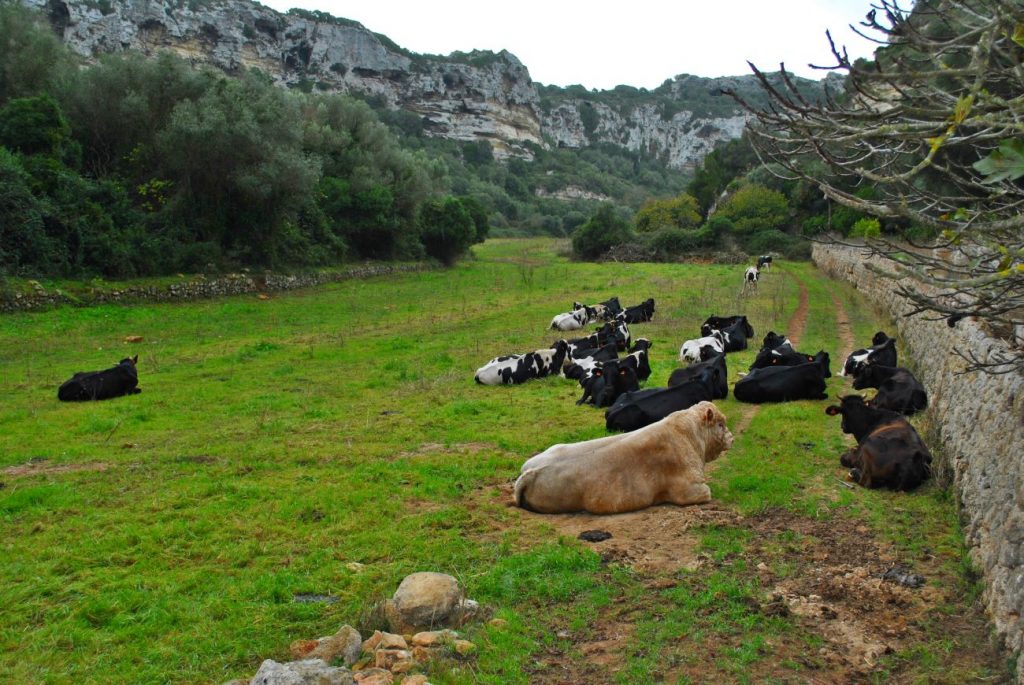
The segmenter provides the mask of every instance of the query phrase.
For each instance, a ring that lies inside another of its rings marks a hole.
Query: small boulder
[[[359,685],[391,685],[394,681],[394,676],[390,671],[378,668],[371,668],[359,672],[355,674],[355,682]]]
[[[467,657],[475,653],[476,649],[475,644],[469,641],[460,639],[454,641],[454,648],[457,654],[462,657]]]
[[[357,661],[362,650],[362,639],[358,631],[350,626],[344,624],[335,635],[320,638],[316,647],[308,654],[308,658],[319,658],[329,663],[340,657],[346,666],[350,666]]]
[[[320,659],[315,659],[296,661],[283,664],[267,659],[263,663],[251,681],[251,685],[354,685],[354,681],[351,671],[343,667],[332,667]]]
[[[461,609],[463,594],[457,580],[450,575],[431,572],[419,572],[407,576],[396,591],[392,599],[386,602],[384,609],[392,631],[398,633],[412,633],[442,625],[448,625],[453,622],[458,623],[461,619]]]
[[[412,656],[409,651],[400,649],[377,649],[374,654],[375,660],[374,664],[376,668],[385,669],[391,671],[407,662],[412,662]]]
[[[407,675],[403,678],[400,685],[430,685],[426,676],[421,674]]]
[[[438,647],[445,643],[451,643],[459,636],[454,631],[446,630],[440,630],[438,631],[426,631],[415,634],[412,638],[413,645],[424,647]]]
[[[404,650],[408,649],[408,644],[405,638],[401,635],[391,633],[383,632],[379,641],[375,649],[397,649]]]

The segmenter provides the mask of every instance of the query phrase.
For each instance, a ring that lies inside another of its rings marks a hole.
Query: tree
[[[715,215],[729,219],[737,233],[748,234],[771,229],[782,229],[788,218],[789,207],[785,196],[781,193],[758,185],[750,184],[740,188],[722,203]]]
[[[788,74],[783,86],[775,86],[752,64],[752,69],[771,100],[771,107],[757,109],[731,94],[757,117],[751,138],[761,160],[775,162],[787,176],[813,183],[830,200],[883,221],[896,220],[933,239],[911,246],[884,238],[867,241],[874,254],[888,259],[884,267],[869,263],[879,274],[899,279],[894,287],[915,305],[914,313],[954,321],[975,314],[1010,339],[1010,349],[996,360],[969,360],[972,368],[993,372],[1024,371],[1021,332],[1024,328],[1024,206],[1024,155],[1019,154],[1024,136],[1024,4],[1002,0],[920,0],[909,13],[892,0],[880,0],[859,26],[880,44],[873,63],[851,63],[846,51],[831,44],[836,64],[826,68],[848,73],[845,91],[816,104],[800,96]],[[807,173],[806,160],[820,160],[829,174]],[[874,198],[857,197],[856,187],[873,186]]]
[[[70,127],[56,101],[50,96],[46,94],[32,97],[12,99],[0,110],[0,143],[10,149],[27,154],[44,154],[58,157],[62,148],[70,137]]]
[[[447,266],[453,265],[458,257],[465,253],[476,237],[476,229],[472,216],[461,201],[455,197],[449,196],[428,201],[421,207],[420,216],[421,239],[428,255],[434,257]]]
[[[589,220],[582,225],[573,233],[572,240],[573,251],[576,256],[582,259],[594,259],[605,253],[611,248],[629,241],[633,237],[629,222],[619,216],[615,206],[610,203],[603,203]]]
[[[686,229],[696,228],[702,222],[696,198],[683,192],[674,198],[648,200],[637,213],[635,220],[636,230],[640,233],[649,233],[667,228]]]

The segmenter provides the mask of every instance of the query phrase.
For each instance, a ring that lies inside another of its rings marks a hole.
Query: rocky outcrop
[[[971,318],[963,319],[950,329],[944,320],[930,321],[921,316],[906,316],[914,307],[893,291],[892,282],[869,271],[863,249],[814,243],[813,258],[820,269],[830,276],[848,281],[895,320],[899,339],[915,360],[915,371],[929,393],[929,414],[938,446],[952,464],[954,484],[960,500],[962,516],[972,559],[984,571],[986,605],[998,633],[1003,637],[1009,650],[1017,655],[1018,682],[1024,682],[1024,623],[1020,614],[1024,603],[1024,460],[1020,459],[1024,441],[1024,377],[1016,373],[993,375],[977,372],[964,373],[966,363],[957,351],[981,360],[993,359],[1007,343],[989,335],[982,323]]]
[[[708,97],[726,87],[757,90],[750,76],[713,79],[679,76],[653,91],[623,87],[582,98],[571,89],[546,88],[543,100],[526,67],[510,52],[477,51],[440,56],[413,54],[356,22],[322,13],[294,10],[285,15],[248,0],[40,0],[20,0],[45,13],[54,29],[76,53],[87,59],[131,49],[150,56],[166,49],[196,64],[211,65],[233,75],[244,68],[259,68],[282,86],[352,94],[420,114],[426,134],[462,141],[489,141],[496,157],[532,158],[535,146],[577,148],[604,143],[660,158],[673,169],[692,168],[721,140],[739,137],[747,120],[727,97],[707,108]]]

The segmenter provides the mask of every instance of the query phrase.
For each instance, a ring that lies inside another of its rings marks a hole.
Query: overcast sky
[[[837,43],[846,45],[852,57],[870,56],[874,45],[855,35],[848,27],[861,21],[870,8],[870,0],[594,0],[515,0],[499,3],[474,0],[260,0],[265,5],[283,12],[292,7],[319,10],[357,21],[414,52],[445,55],[455,51],[507,49],[525,64],[534,80],[549,85],[581,84],[589,88],[608,89],[620,84],[652,88],[681,73],[709,76],[749,74],[748,59],[763,69],[775,70],[782,61],[793,73],[820,79],[825,73],[807,68],[808,63],[833,64],[824,31],[830,28]]]

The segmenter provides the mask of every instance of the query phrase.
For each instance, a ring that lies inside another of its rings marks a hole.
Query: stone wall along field
[[[910,304],[895,293],[894,283],[867,270],[865,251],[854,247],[814,244],[813,260],[825,274],[848,282],[895,320],[898,339],[913,358],[917,375],[929,393],[929,414],[941,444],[930,446],[946,454],[952,465],[954,485],[962,506],[961,516],[973,561],[983,572],[986,584],[985,601],[997,631],[1017,657],[1018,682],[1024,683],[1024,625],[1020,614],[1024,603],[1024,377],[1016,373],[992,375],[979,372],[961,373],[968,364],[954,351],[972,352],[979,360],[989,359],[993,351],[1005,346],[1003,342],[989,336],[974,318],[963,319],[951,329],[944,320],[928,321],[922,316],[904,316],[912,310]]]

